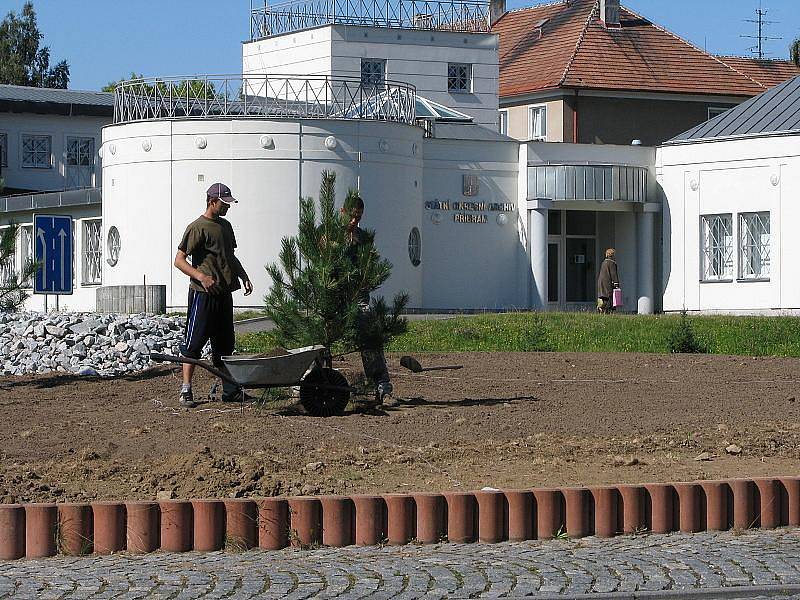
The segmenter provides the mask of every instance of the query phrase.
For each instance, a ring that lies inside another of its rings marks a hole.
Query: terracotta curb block
[[[0,560],[47,557],[56,555],[109,554],[114,552],[147,553],[159,549],[172,552],[259,548],[277,550],[292,545],[302,547],[390,544],[455,542],[462,543],[477,541],[484,543],[587,536],[609,537],[622,533],[719,530],[800,526],[800,476],[672,483],[521,490],[369,495],[241,499],[209,499],[49,504],[0,504]]]
[[[121,502],[98,502],[92,504],[94,554],[106,555],[126,549],[126,524],[127,520],[125,504]]]

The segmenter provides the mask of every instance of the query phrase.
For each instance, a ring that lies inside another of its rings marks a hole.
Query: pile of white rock
[[[133,315],[81,313],[43,313],[21,312],[17,313],[0,313],[0,371],[4,375],[23,375],[52,372],[62,372],[86,375],[115,376],[145,369],[153,365],[149,357],[150,351],[176,355],[184,334],[185,317],[143,314]]]

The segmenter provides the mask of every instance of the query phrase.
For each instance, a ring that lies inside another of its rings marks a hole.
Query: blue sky
[[[199,73],[238,73],[241,69],[240,42],[249,36],[248,22],[249,0],[34,0],[40,28],[55,60],[67,59],[71,67],[71,89],[98,89],[109,81],[129,75],[133,71],[149,76],[181,75]],[[754,18],[760,0],[623,0],[623,4],[698,45],[718,54],[747,55],[747,48],[755,42],[739,36],[755,34],[755,25],[743,21]],[[766,47],[772,57],[786,58],[790,42],[800,34],[800,2],[796,0],[761,0],[762,7],[769,10],[768,19],[781,22],[769,27],[767,34],[785,39],[768,42]],[[0,14],[20,10],[25,0],[0,0]],[[509,9],[541,3],[536,1],[509,0]]]

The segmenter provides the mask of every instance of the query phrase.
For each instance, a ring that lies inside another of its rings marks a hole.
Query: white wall
[[[421,147],[422,129],[399,124],[350,121],[270,120],[197,121],[190,120],[108,126],[104,131],[104,231],[116,224],[121,234],[120,260],[115,268],[105,265],[104,283],[111,285],[139,283],[145,273],[149,283],[167,285],[168,306],[185,307],[188,279],[172,266],[176,248],[186,226],[205,210],[205,190],[216,181],[226,182],[240,201],[227,215],[233,225],[239,247],[237,253],[255,285],[253,295],[246,298],[238,291],[234,296],[235,306],[260,307],[270,283],[263,266],[277,259],[282,236],[296,235],[300,195],[317,197],[323,169],[337,172],[337,200],[342,203],[348,187],[359,186],[366,203],[364,227],[380,227],[376,241],[380,252],[394,264],[393,276],[380,293],[390,296],[402,289],[411,293],[411,306],[417,306],[421,296],[421,274],[408,261],[407,238],[411,224],[419,225],[421,198],[421,159],[413,151]],[[323,142],[331,135],[339,141],[335,150],[328,150]],[[271,135],[273,146],[264,149],[261,143],[263,135]],[[197,148],[197,137],[205,138],[206,149]],[[142,149],[144,139],[152,146],[148,153]]]
[[[779,136],[685,144],[659,147],[657,161],[658,179],[665,195],[663,272],[664,276],[664,311],[689,310],[715,312],[800,310],[800,279],[791,259],[800,252],[800,238],[795,234],[800,220],[800,206],[793,200],[800,192],[800,135]],[[734,280],[730,282],[701,283],[700,238],[700,215],[730,212],[733,216],[734,232]],[[771,273],[769,281],[737,281],[739,263],[738,248],[738,213],[770,211],[771,255]]]
[[[63,191],[66,187],[66,137],[93,137],[95,141],[95,186],[99,185],[101,168],[100,159],[96,156],[101,142],[101,128],[111,121],[110,117],[99,117],[43,115],[23,113],[1,113],[0,118],[0,134],[6,134],[8,141],[8,166],[2,168],[2,174],[6,187],[40,191]],[[46,169],[22,167],[22,138],[24,134],[45,135],[51,136],[51,167]]]
[[[518,197],[518,178],[519,162],[518,145],[514,142],[497,142],[434,139],[424,141],[424,201],[449,202],[449,210],[430,208],[424,209],[422,235],[422,260],[424,268],[423,304],[426,309],[471,308],[479,309],[527,308],[530,271],[524,232],[520,232]],[[453,202],[493,203],[510,204],[511,210],[462,211],[453,209]],[[475,197],[463,197],[463,174],[478,174],[479,192]],[[484,215],[486,223],[456,222],[457,214]],[[501,213],[506,221],[502,224],[497,220]]]
[[[420,95],[470,115],[480,124],[496,130],[497,123],[499,66],[497,51],[498,37],[494,34],[390,29],[385,28],[336,25],[330,25],[300,32],[291,33],[243,44],[243,64],[245,74],[322,75],[360,79],[361,58],[386,59],[386,79],[413,84]],[[447,89],[447,68],[449,62],[472,64],[472,93],[449,93]]]

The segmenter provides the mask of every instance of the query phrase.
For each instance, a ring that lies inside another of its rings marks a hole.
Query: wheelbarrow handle
[[[149,353],[150,359],[159,362],[169,362],[195,365],[202,368],[226,382],[242,387],[231,375],[222,371],[205,361],[188,357],[168,355],[157,353]]]

